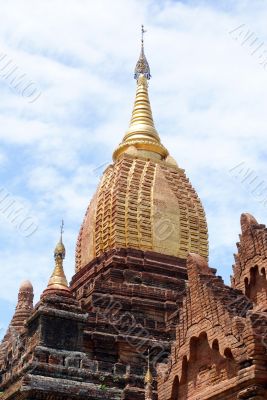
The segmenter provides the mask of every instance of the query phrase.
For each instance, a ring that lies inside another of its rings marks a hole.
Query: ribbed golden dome
[[[204,210],[196,192],[191,185],[183,169],[179,168],[174,160],[162,144],[154,125],[148,94],[148,88],[147,81],[150,77],[150,70],[144,54],[143,44],[135,72],[137,83],[136,97],[130,125],[121,143],[113,154],[114,163],[108,167],[104,173],[99,186],[87,210],[79,235],[76,250],[76,272],[86,266],[90,261],[104,252],[116,248],[133,248],[152,251],[185,259],[190,251],[208,258],[208,242],[207,227]]]
[[[203,207],[196,193],[186,176],[184,170],[165,161],[153,160],[139,156],[138,157],[125,153],[114,164],[109,166],[104,173],[99,187],[88,208],[78,239],[76,253],[76,270],[79,270],[85,266],[95,257],[112,248],[129,247],[145,250],[149,250],[164,254],[175,256],[185,259],[189,251],[208,257],[207,226]]]

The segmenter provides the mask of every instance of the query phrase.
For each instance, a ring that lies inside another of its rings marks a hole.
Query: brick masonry
[[[46,290],[34,308],[32,302],[33,293],[29,286],[20,289],[17,307],[6,336],[0,347],[0,362],[2,399],[111,400],[144,400],[146,396],[155,400],[244,400],[249,399],[262,400],[267,398],[267,351],[266,280],[266,263],[267,247],[265,226],[258,224],[252,216],[244,213],[241,217],[241,233],[233,270],[232,287],[226,286],[222,280],[201,256],[191,253],[186,260],[149,251],[143,251],[130,248],[113,249],[94,259],[74,276],[71,283],[71,293],[63,290]],[[146,355],[149,347],[151,355],[151,371],[154,377],[153,385],[145,391],[144,378],[147,362]]]
[[[129,249],[118,249],[106,253],[94,260],[85,268],[74,276],[71,283],[72,295],[65,291],[46,291],[39,302],[34,308],[22,332],[18,348],[12,348],[12,339],[8,342],[1,366],[3,399],[15,397],[19,398],[22,394],[28,398],[91,399],[107,399],[144,400],[144,378],[147,362],[146,351],[150,348],[152,374],[156,374],[156,364],[167,359],[170,353],[170,342],[174,337],[187,276],[184,260],[151,252]],[[154,379],[153,395],[155,400],[157,385]]]
[[[238,253],[235,257],[234,274],[232,278],[232,287],[226,286],[220,277],[216,276],[215,270],[209,267],[204,258],[194,254],[190,254],[187,260],[188,281],[186,293],[180,313],[180,319],[176,329],[176,338],[171,348],[171,355],[168,364],[158,364],[158,400],[203,400],[208,399],[217,400],[222,399],[226,400],[247,399],[262,400],[267,398],[267,346],[266,267],[267,246],[265,225],[259,225],[253,217],[247,214],[242,214],[241,219],[242,232],[238,246]]]

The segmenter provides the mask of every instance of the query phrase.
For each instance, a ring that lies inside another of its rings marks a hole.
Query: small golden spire
[[[168,152],[165,147],[161,143],[158,133],[155,128],[148,93],[148,81],[151,77],[150,72],[150,68],[144,53],[144,35],[145,31],[143,25],[142,26],[141,51],[140,56],[135,68],[135,72],[134,76],[137,81],[137,89],[133,112],[129,128],[126,132],[122,142],[114,152],[113,157],[114,161],[118,158],[120,154],[124,153],[130,146],[142,151],[144,155],[152,156],[156,154],[158,159],[164,159],[168,156]]]
[[[151,372],[150,369],[148,369],[145,376],[145,383],[148,384],[152,384],[153,382],[153,377]]]
[[[46,290],[53,289],[57,289],[70,291],[63,267],[63,261],[65,257],[65,247],[62,241],[62,238],[64,223],[63,219],[62,221],[61,228],[60,239],[54,250],[55,266],[54,270],[49,280],[49,282]]]
[[[148,361],[147,370],[144,380],[146,384],[152,384],[153,382],[153,378],[152,374],[150,370],[150,349],[148,349],[148,358],[147,356]]]
[[[148,365],[146,374],[144,379],[145,385],[145,400],[152,400],[153,390],[152,391],[153,378],[152,374],[150,370],[150,351],[148,348]]]

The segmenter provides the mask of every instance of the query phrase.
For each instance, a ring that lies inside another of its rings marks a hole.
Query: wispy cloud
[[[4,187],[0,187],[0,215],[5,218],[6,222],[12,225],[17,232],[21,235],[26,237],[30,237],[32,235],[37,231],[38,227],[38,222],[25,206],[17,199]]]
[[[230,31],[229,33],[233,39],[237,41],[240,45],[245,47],[248,49],[248,53],[255,58],[262,67],[267,71],[267,50],[264,42],[252,31],[244,24],[242,24]]]
[[[36,83],[31,80],[27,77],[26,73],[20,70],[19,66],[15,64],[13,60],[9,58],[7,54],[2,53],[0,56],[0,79],[6,82],[6,83],[13,92],[21,96],[22,98],[27,99],[28,103],[34,103],[41,95],[41,90],[37,87]]]

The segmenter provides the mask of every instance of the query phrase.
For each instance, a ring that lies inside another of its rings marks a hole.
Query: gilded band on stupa
[[[113,153],[113,163],[105,171],[98,188],[87,210],[83,224],[80,231],[76,249],[76,272],[86,266],[90,261],[104,252],[116,248],[136,248],[142,250],[148,250],[185,259],[190,251],[208,258],[208,241],[207,226],[204,209],[198,196],[185,174],[184,170],[179,167],[162,143],[154,124],[148,92],[148,82],[151,78],[150,69],[144,50],[144,30],[142,26],[141,52],[135,68],[134,77],[137,83],[135,100],[129,127],[126,132],[122,141]]]

